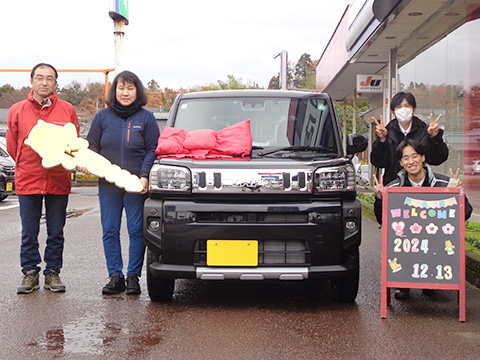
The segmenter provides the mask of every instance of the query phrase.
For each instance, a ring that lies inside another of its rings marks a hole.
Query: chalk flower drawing
[[[414,224],[410,226],[410,230],[412,234],[420,234],[422,230],[422,226],[417,223],[414,223]]]
[[[443,230],[444,234],[451,235],[455,231],[455,227],[449,223],[448,223],[442,227],[442,232]]]
[[[438,226],[437,226],[433,223],[431,223],[425,228],[428,234],[436,234],[438,230]]]

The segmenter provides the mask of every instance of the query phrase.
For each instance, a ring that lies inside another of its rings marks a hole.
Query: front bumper
[[[154,200],[150,199],[145,202],[144,219],[145,228],[144,233],[145,241],[150,250],[159,256],[160,260],[149,265],[152,276],[163,278],[192,278],[208,280],[238,279],[243,280],[299,280],[315,278],[335,278],[348,277],[353,269],[346,260],[348,254],[358,250],[361,240],[361,208],[358,200],[335,200],[276,204],[214,203],[196,203],[191,201]],[[205,244],[209,239],[226,240],[257,240],[259,244],[259,266],[253,267],[207,266]],[[278,248],[269,254],[273,243],[273,248],[279,244],[285,244],[282,261],[278,259]],[[354,221],[357,228],[347,230],[345,225],[347,221]],[[160,225],[154,230],[148,226],[153,221]]]
[[[152,275],[159,278],[172,279],[182,278],[208,280],[296,280],[317,279],[326,278],[330,279],[347,277],[356,270],[348,264],[321,266],[299,267],[256,267],[252,268],[238,267],[200,267],[181,265],[164,264],[156,262],[149,265],[149,269]]]
[[[10,195],[15,194],[15,185],[14,176],[12,176],[4,175],[0,173],[0,193],[3,195]]]

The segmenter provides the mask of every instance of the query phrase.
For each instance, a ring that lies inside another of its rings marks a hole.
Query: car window
[[[279,98],[222,98],[220,99],[183,99],[179,105],[174,126],[189,131],[200,129],[212,129],[217,131],[242,121],[250,119],[253,145],[262,147],[300,145],[318,147],[322,146],[337,151],[337,146],[334,129],[333,118],[325,100],[317,98],[301,99]]]
[[[1,146],[0,148],[0,156],[3,157],[9,157],[9,155]]]

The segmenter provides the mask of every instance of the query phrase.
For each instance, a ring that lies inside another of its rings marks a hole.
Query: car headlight
[[[159,190],[164,191],[175,191],[184,192],[191,191],[191,176],[190,172],[187,168],[176,166],[165,165],[159,164],[154,164],[151,170],[150,175],[150,190],[153,191]]]
[[[350,164],[340,167],[336,167],[318,168],[315,172],[314,178],[315,190],[320,192],[329,191],[351,191],[355,190],[355,174],[353,166]]]

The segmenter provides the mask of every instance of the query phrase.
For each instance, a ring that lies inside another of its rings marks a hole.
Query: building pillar
[[[345,99],[343,102],[343,147],[346,151],[347,139],[347,125],[347,103]]]
[[[384,107],[383,116],[384,120],[384,124],[388,123],[390,119],[390,104],[392,97],[399,91],[398,72],[397,51],[396,47],[392,49],[390,49],[388,66],[387,69],[387,81],[385,82],[384,97],[385,99],[383,107]]]
[[[358,113],[357,106],[357,91],[355,88],[353,95],[353,108],[352,127],[352,134],[356,134],[357,133],[356,129]]]

